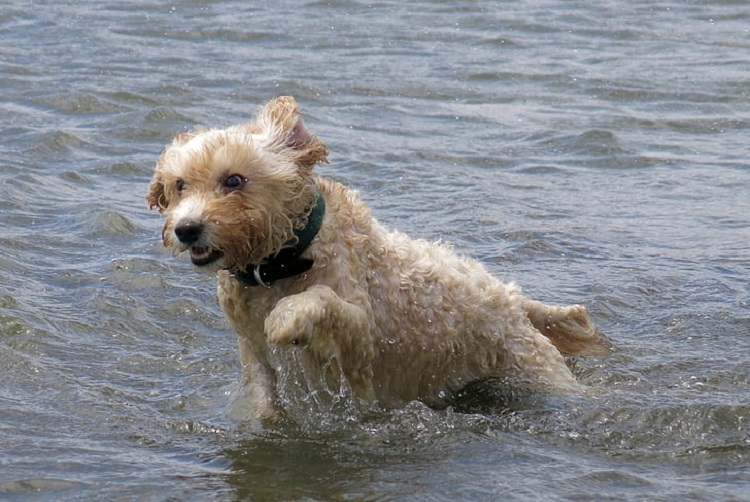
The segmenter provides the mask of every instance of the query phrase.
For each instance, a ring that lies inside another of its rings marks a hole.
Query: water
[[[12,1],[0,8],[0,211],[0,498],[46,500],[413,500],[676,500],[742,500],[750,487],[750,297],[749,96],[750,9],[742,2],[570,2],[561,0],[506,2],[275,2],[274,7],[237,1],[132,2]],[[306,394],[305,382],[286,380],[284,392],[291,409],[289,423],[274,430],[232,421],[230,407],[240,373],[233,335],[216,304],[213,281],[163,250],[159,242],[160,218],[145,209],[145,192],[157,154],[173,134],[199,124],[228,125],[247,119],[258,104],[287,93],[301,101],[309,126],[332,148],[331,162],[319,171],[360,189],[380,220],[418,237],[447,239],[541,301],[584,304],[618,346],[611,358],[571,361],[578,378],[597,391],[591,398],[555,399],[489,386],[472,389],[448,410],[431,410],[416,402],[401,410],[379,410],[340,396]]]

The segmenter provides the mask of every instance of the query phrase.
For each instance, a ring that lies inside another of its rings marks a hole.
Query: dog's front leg
[[[372,341],[372,316],[365,308],[342,299],[329,286],[315,285],[300,293],[282,298],[266,318],[265,323],[265,332],[268,343],[276,345],[309,345],[313,350],[327,358],[335,358],[340,365],[354,392],[362,398],[373,400],[375,396],[372,380],[372,362],[374,355],[374,345]]]
[[[239,334],[238,341],[243,377],[243,384],[239,397],[235,399],[233,412],[240,420],[257,419],[266,422],[278,422],[282,416],[281,408],[278,403],[276,391],[276,376],[265,352],[267,350],[264,342],[252,339],[246,334]]]

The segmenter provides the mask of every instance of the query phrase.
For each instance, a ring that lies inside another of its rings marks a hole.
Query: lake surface
[[[750,480],[750,8],[743,1],[516,1],[310,2],[9,0],[0,9],[0,424],[0,500],[748,500]],[[291,411],[289,423],[274,429],[234,421],[230,411],[240,372],[233,334],[215,302],[213,277],[196,274],[186,259],[176,259],[160,245],[161,217],[146,209],[145,194],[155,160],[172,135],[200,124],[215,126],[244,122],[268,98],[291,94],[303,105],[307,125],[331,147],[331,162],[318,171],[361,190],[379,220],[418,237],[447,240],[542,302],[584,304],[617,347],[612,357],[571,360],[576,375],[595,392],[588,398],[552,398],[484,385],[470,390],[451,408],[434,411],[416,402],[401,410],[380,410],[340,396],[310,395],[302,382],[287,381],[282,392]]]

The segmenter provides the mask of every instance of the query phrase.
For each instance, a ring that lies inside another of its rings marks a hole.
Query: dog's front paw
[[[308,291],[287,297],[282,298],[267,317],[265,321],[264,331],[268,343],[275,345],[307,345],[312,339],[318,326],[327,316],[326,303],[321,295],[314,291]]]

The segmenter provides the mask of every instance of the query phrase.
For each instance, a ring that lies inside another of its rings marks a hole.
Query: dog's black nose
[[[198,241],[203,231],[204,225],[200,222],[196,220],[185,220],[177,224],[174,229],[175,234],[181,243],[186,244],[193,244]]]

